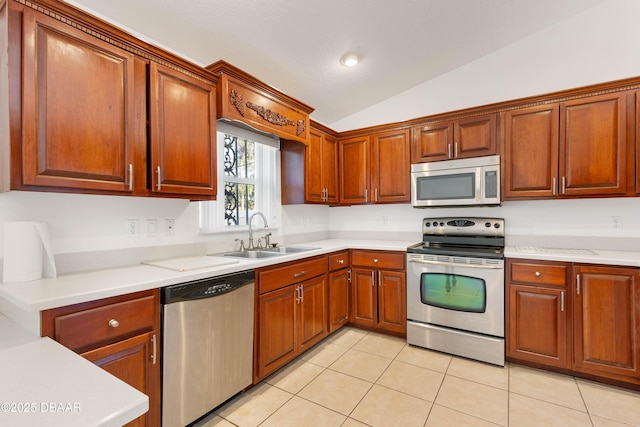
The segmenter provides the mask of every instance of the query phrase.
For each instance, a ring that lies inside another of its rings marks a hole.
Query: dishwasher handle
[[[247,270],[242,272],[207,278],[195,281],[168,286],[162,289],[161,300],[161,304],[169,304],[184,301],[215,297],[230,292],[246,285],[255,283],[255,274],[254,270]]]

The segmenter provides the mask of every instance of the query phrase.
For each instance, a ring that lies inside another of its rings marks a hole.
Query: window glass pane
[[[252,180],[256,178],[256,163],[255,142],[240,138],[227,134],[224,138],[224,174],[225,176]]]
[[[229,182],[225,182],[225,225],[230,226],[236,226],[247,225],[248,219],[250,215],[255,209],[255,185],[249,184]]]
[[[445,273],[423,273],[421,276],[420,286],[421,298],[422,303],[437,307],[459,311],[478,313],[484,313],[486,308],[486,284],[484,280],[479,278]]]

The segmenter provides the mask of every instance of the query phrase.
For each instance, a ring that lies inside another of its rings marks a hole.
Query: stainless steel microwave
[[[494,206],[500,204],[500,155],[426,163],[411,164],[411,192],[412,206],[417,207],[460,206]]]

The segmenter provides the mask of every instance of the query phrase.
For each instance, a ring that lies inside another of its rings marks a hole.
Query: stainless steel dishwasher
[[[255,272],[251,270],[167,287],[162,291],[163,317],[163,374],[162,423],[163,427],[185,426],[201,417],[252,383],[254,300]]]

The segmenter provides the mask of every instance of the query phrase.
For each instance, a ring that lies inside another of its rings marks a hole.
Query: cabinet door
[[[131,192],[138,183],[144,183],[145,176],[132,178],[132,172],[140,158],[144,162],[145,138],[145,76],[137,74],[135,57],[129,53],[44,15],[25,8],[23,24],[23,108],[22,184],[30,186],[58,187],[93,190]]]
[[[149,405],[150,411],[127,424],[127,426],[159,426],[159,393],[160,389],[159,380],[159,362],[156,358],[158,348],[152,339],[155,340],[155,333],[147,333],[81,354],[84,357],[143,393],[149,395]]]
[[[406,333],[406,287],[405,272],[386,271],[382,270],[378,272],[378,323],[381,328],[391,331],[402,333]]]
[[[392,131],[376,134],[371,137],[371,185],[373,193],[370,197],[372,202],[381,203],[390,203],[409,202],[411,198],[410,187],[410,159],[409,155],[410,131],[406,129]]]
[[[339,141],[340,186],[339,195],[341,204],[361,204],[369,202],[369,170],[370,166],[369,153],[369,138],[367,136],[344,139]]]
[[[504,131],[504,158],[503,162],[504,184],[504,200],[522,198],[551,198],[557,194],[558,156],[559,104],[553,104],[505,112],[503,117]]]
[[[626,104],[626,93],[622,92],[579,99],[562,103],[560,109],[560,165],[561,195],[592,195],[625,193],[627,188],[626,163],[627,159]]]
[[[297,296],[296,286],[293,285],[258,296],[259,314],[258,329],[259,333],[258,366],[258,377],[263,378],[296,356],[296,340],[295,335]]]
[[[624,377],[633,379],[636,383],[640,383],[640,357],[639,346],[640,322],[638,308],[640,304],[640,275],[637,269],[589,266],[579,266],[574,269],[575,276],[574,313],[574,369],[578,371],[616,378]]]
[[[305,201],[309,202],[326,203],[338,203],[338,142],[336,138],[325,134],[312,128],[310,134],[310,140],[305,149]]]
[[[330,273],[329,278],[329,333],[331,333],[343,326],[349,321],[349,272],[347,268]]]
[[[454,158],[466,158],[493,155],[497,154],[497,114],[491,114],[491,115],[475,117],[465,119],[457,120],[454,125]]]
[[[156,193],[165,193],[193,195],[204,199],[216,197],[216,174],[215,87],[180,72],[156,63],[150,64],[152,98],[151,103],[151,118],[150,123],[152,191]]]
[[[570,328],[568,326],[568,308],[566,290],[562,288],[551,288],[509,284],[508,314],[509,324],[506,340],[507,344],[507,356],[564,368],[571,368]]]
[[[323,183],[325,190],[325,202],[335,204],[339,203],[339,173],[338,150],[338,139],[329,135],[325,135],[323,143],[322,162]]]
[[[298,325],[299,340],[298,351],[300,353],[311,347],[327,335],[326,276],[327,275],[323,275],[316,278],[308,280],[300,284],[300,296],[298,302],[298,310],[299,314]]]
[[[323,134],[312,128],[310,131],[310,139],[308,144],[305,148],[305,202],[316,202],[320,203],[324,202],[323,169]]]
[[[375,270],[368,269],[352,268],[352,275],[351,302],[351,321],[358,324],[370,326],[377,326],[378,318],[377,308],[378,304],[377,297]]]
[[[413,128],[412,144],[411,149],[411,163],[420,163],[445,160],[452,158],[453,130],[453,125],[450,121],[444,123],[430,124]]]

